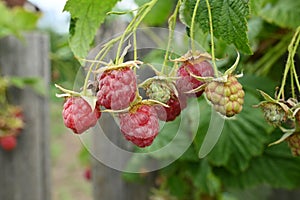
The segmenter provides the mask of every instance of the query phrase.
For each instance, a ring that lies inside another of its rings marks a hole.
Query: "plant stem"
[[[95,60],[99,59],[100,55],[101,57],[100,61],[101,60],[102,60],[114,44],[119,41],[119,44],[116,56],[116,64],[119,64],[119,58],[121,51],[122,45],[126,37],[134,28],[135,30],[142,20],[151,9],[157,1],[158,0],[152,0],[152,1],[143,5],[139,10],[137,14],[132,20],[126,28],[124,32],[121,36],[115,38],[106,43],[99,53],[95,56]],[[95,64],[96,63],[92,63],[90,66],[85,79],[83,90],[83,94],[85,95],[89,78],[90,75]],[[98,66],[97,64],[96,68]],[[140,18],[139,20],[137,19]],[[101,55],[102,53],[102,57]]]
[[[136,32],[136,28],[133,33],[133,40],[134,52],[134,56],[133,60],[136,61],[137,59],[137,45]]]
[[[155,5],[158,0],[153,0],[143,5],[137,14],[127,27],[122,35],[121,39],[120,39],[118,48],[116,56],[116,64],[120,64],[119,61],[120,58],[119,58],[122,47],[124,40],[125,36],[133,30],[136,29],[141,22],[144,18],[151,10],[154,5]]]
[[[291,70],[293,71],[293,73],[297,87],[298,92],[300,93],[300,87],[299,78],[296,71],[295,66],[293,66]]]
[[[169,23],[169,31],[168,42],[165,55],[164,58],[163,67],[162,65],[161,73],[164,74],[165,67],[167,64],[168,59],[169,55],[169,52],[171,47],[171,43],[173,39],[174,35],[174,32],[176,24],[177,17],[180,6],[182,2],[179,0],[177,3],[176,7],[173,13],[170,17],[168,21]]]
[[[249,71],[253,73],[255,72],[259,75],[267,74],[276,61],[285,53],[287,48],[287,44],[290,40],[292,35],[288,34],[284,36],[283,36],[279,42],[274,46],[267,51],[268,52],[264,54],[262,58],[259,59],[255,64]]]
[[[218,70],[216,64],[215,56],[214,43],[213,26],[212,19],[211,8],[209,2],[209,0],[206,0],[207,7],[208,11],[209,19],[210,32],[211,40],[211,50],[212,60],[214,72],[215,76],[218,77]]]
[[[286,82],[287,75],[289,70],[292,67],[291,71],[292,69],[294,72],[293,68],[295,68],[294,65],[294,57],[297,50],[298,44],[299,46],[300,34],[299,36],[300,31],[300,27],[298,27],[288,47],[288,49],[289,53],[287,62],[285,66],[285,69],[281,85],[277,99],[279,100],[281,96],[284,96],[284,89]],[[298,79],[297,74],[296,75],[294,71],[295,78]],[[293,78],[292,76],[291,78]]]
[[[293,58],[297,51],[299,45],[300,39],[300,26],[299,26],[296,31],[295,35],[297,35],[297,36],[295,40],[294,47],[292,53]],[[295,67],[294,58],[292,61],[291,65],[292,64],[291,72],[292,70],[293,72],[293,73],[297,87],[299,94],[300,92],[300,87],[299,78],[297,74],[297,72]],[[293,78],[292,75],[291,78]]]
[[[195,29],[194,31],[195,27],[195,20],[197,12],[200,2],[200,0],[197,0],[194,8],[192,17],[191,22],[190,32],[191,44],[192,53],[193,53],[196,51],[195,44],[194,35]]]

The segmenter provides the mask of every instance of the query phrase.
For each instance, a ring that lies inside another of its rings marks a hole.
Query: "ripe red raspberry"
[[[300,156],[300,133],[296,132],[295,133],[291,135],[291,136],[287,138],[287,141],[293,155],[296,156]]]
[[[91,175],[91,168],[89,167],[85,169],[84,174],[84,178],[88,181],[90,181],[92,176]]]
[[[72,97],[67,99],[67,100],[64,104],[63,112],[62,113],[65,126],[73,130],[74,133],[79,134],[83,133],[85,131],[91,127],[95,126],[96,123],[98,119],[101,115],[101,113],[98,105],[96,105],[96,107],[93,112],[91,107],[83,98],[79,97]]]
[[[185,93],[200,86],[204,83],[191,76],[190,73],[191,73],[197,76],[207,77],[215,75],[213,69],[211,65],[208,61],[200,61],[202,62],[192,64],[191,62],[187,61],[185,61],[180,67],[177,72],[178,77],[180,77],[176,82],[177,87],[179,92],[181,93]],[[196,95],[196,97],[198,97],[202,95],[203,91],[199,91],[194,94],[188,94],[188,96],[191,96]]]
[[[127,140],[131,141],[131,142],[140,147],[145,147],[151,145],[154,139],[157,135],[159,131],[159,123],[157,115],[155,110],[153,106],[142,104],[138,104],[131,109],[130,112],[121,114],[119,115],[120,119],[120,125],[121,131]]]
[[[0,144],[2,148],[6,151],[12,151],[14,148],[15,150],[15,148],[17,144],[17,140],[15,136],[13,135],[9,136],[7,136],[0,138]]]
[[[112,70],[108,70],[104,72],[100,75],[98,79],[99,83],[99,90],[97,94],[98,103],[108,109],[119,110],[129,107],[130,103],[135,99],[137,88],[136,80],[136,76],[132,69],[128,67],[123,67],[125,68],[120,68]]]
[[[161,105],[156,105],[154,106],[156,110],[158,116],[160,120],[168,122],[169,121],[173,121],[179,114],[180,116],[181,110],[183,110],[187,105],[186,98],[180,96],[179,98],[177,97],[173,94],[166,104],[170,107],[165,107]]]
[[[245,94],[242,88],[242,86],[237,80],[235,76],[229,75],[226,83],[214,81],[208,83],[205,90],[206,95],[207,99],[211,102],[215,110],[224,116],[231,117],[241,112],[243,106],[244,100],[244,96]]]

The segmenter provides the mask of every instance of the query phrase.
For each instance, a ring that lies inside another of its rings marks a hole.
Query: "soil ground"
[[[61,114],[61,109],[62,109],[60,104],[51,104],[51,142],[52,176],[52,200],[92,200],[92,183],[84,178],[85,167],[80,164],[78,155],[81,149],[82,145],[78,137],[66,128],[63,125]]]

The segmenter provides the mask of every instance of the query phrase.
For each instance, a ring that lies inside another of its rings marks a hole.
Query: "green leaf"
[[[229,187],[242,188],[250,187],[255,185],[262,184],[268,184],[274,187],[277,187],[291,189],[299,187],[300,183],[300,157],[293,157],[288,147],[287,143],[282,143],[277,145],[267,148],[263,155],[258,157],[254,158],[251,162],[248,169],[235,175],[234,175],[223,169],[216,169],[215,172],[222,179],[223,183]],[[278,134],[283,134],[279,132]]]
[[[164,122],[163,126],[158,135],[155,139],[152,145],[146,148],[140,149],[139,148],[139,152],[146,152],[151,154],[151,156],[157,159],[162,159],[177,158],[183,154],[188,148],[192,142],[195,135],[196,134],[199,121],[198,116],[199,118],[199,111],[197,107],[197,101],[190,101],[187,108],[181,112],[181,115],[177,117],[174,121],[165,123]]]
[[[162,25],[167,22],[167,20],[171,13],[173,7],[174,7],[173,5],[175,1],[173,0],[165,0],[161,1],[162,0],[158,1],[152,9],[147,15],[144,19],[143,22],[147,24],[149,26],[157,26]],[[136,4],[140,6],[150,1],[151,0],[135,0]]]
[[[70,35],[69,41],[71,49],[76,57],[81,58],[85,58],[90,48],[91,43],[92,43],[97,30],[104,21],[107,12],[111,11],[111,10],[119,0],[84,0],[86,1],[78,0],[68,0],[64,8],[64,11],[70,11],[71,15]]]
[[[262,5],[262,1],[260,0],[250,0],[249,6],[250,4],[250,9],[251,13],[257,15],[260,10]]]
[[[252,54],[249,44],[247,33],[247,18],[249,14],[249,6],[247,1],[227,0],[220,1],[218,0],[209,0],[210,5],[211,7],[214,36],[223,40],[228,44],[235,44],[236,48],[247,54]],[[205,33],[209,31],[209,22],[208,11],[205,0],[201,0],[197,12],[195,21]],[[180,10],[180,18],[182,22],[188,26],[192,25],[191,24],[191,20],[196,1],[197,0],[185,0]]]
[[[78,157],[79,155],[79,160],[81,164],[81,165],[85,166],[89,166],[91,162],[91,156],[88,150],[86,149],[88,148],[82,147],[80,151]]]
[[[204,159],[200,164],[200,166],[196,174],[192,177],[195,185],[200,191],[201,193],[208,194],[211,196],[215,196],[217,194],[221,191],[221,182],[219,178],[213,173],[212,169],[207,160]]]
[[[279,26],[286,28],[297,28],[300,24],[300,1],[296,0],[276,0],[278,1],[273,1],[266,4],[259,12],[259,16],[260,16],[270,23],[273,23]]]
[[[259,98],[246,90],[245,103],[243,107],[243,111],[239,114],[233,119],[226,120],[219,140],[213,150],[209,153],[207,157],[211,164],[224,167],[233,173],[237,173],[246,169],[249,165],[249,163],[253,157],[257,156],[262,154],[264,147],[268,140],[268,131],[269,127],[266,124],[263,115],[259,109],[254,109],[251,107],[259,102]],[[200,148],[201,141],[205,135],[210,118],[206,117],[202,121],[201,119],[197,140],[198,145]],[[201,108],[207,108],[202,110],[201,116],[211,116],[211,110],[205,106],[206,102],[202,101],[200,103]]]
[[[15,35],[13,36],[21,37],[21,31],[27,30],[31,30],[35,28],[36,28],[37,21],[39,17],[39,14],[30,12],[22,8],[17,7],[19,8],[8,9],[1,1],[0,3],[0,38],[3,37],[10,35]]]
[[[46,91],[45,89],[46,87],[42,79],[37,77],[17,77],[11,76],[13,77],[9,77],[9,81],[10,85],[12,85],[21,89],[25,88],[27,86],[31,87],[36,93],[42,96],[44,96],[46,95]]]

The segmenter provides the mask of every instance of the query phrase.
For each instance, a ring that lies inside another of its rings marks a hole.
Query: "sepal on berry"
[[[55,83],[55,87],[56,87],[65,93],[61,94],[56,94],[56,97],[61,98],[77,97],[81,97],[82,98],[89,104],[93,112],[94,108],[95,110],[97,99],[93,94],[93,93],[92,89],[86,89],[86,90],[79,93],[71,90],[66,89],[56,84]]]
[[[206,53],[202,53],[199,51],[188,51],[187,53],[180,57],[175,59],[170,59],[170,61],[175,62],[183,62],[188,61],[193,63],[196,62],[198,63],[206,60],[210,60],[212,59],[211,55],[205,52]]]

